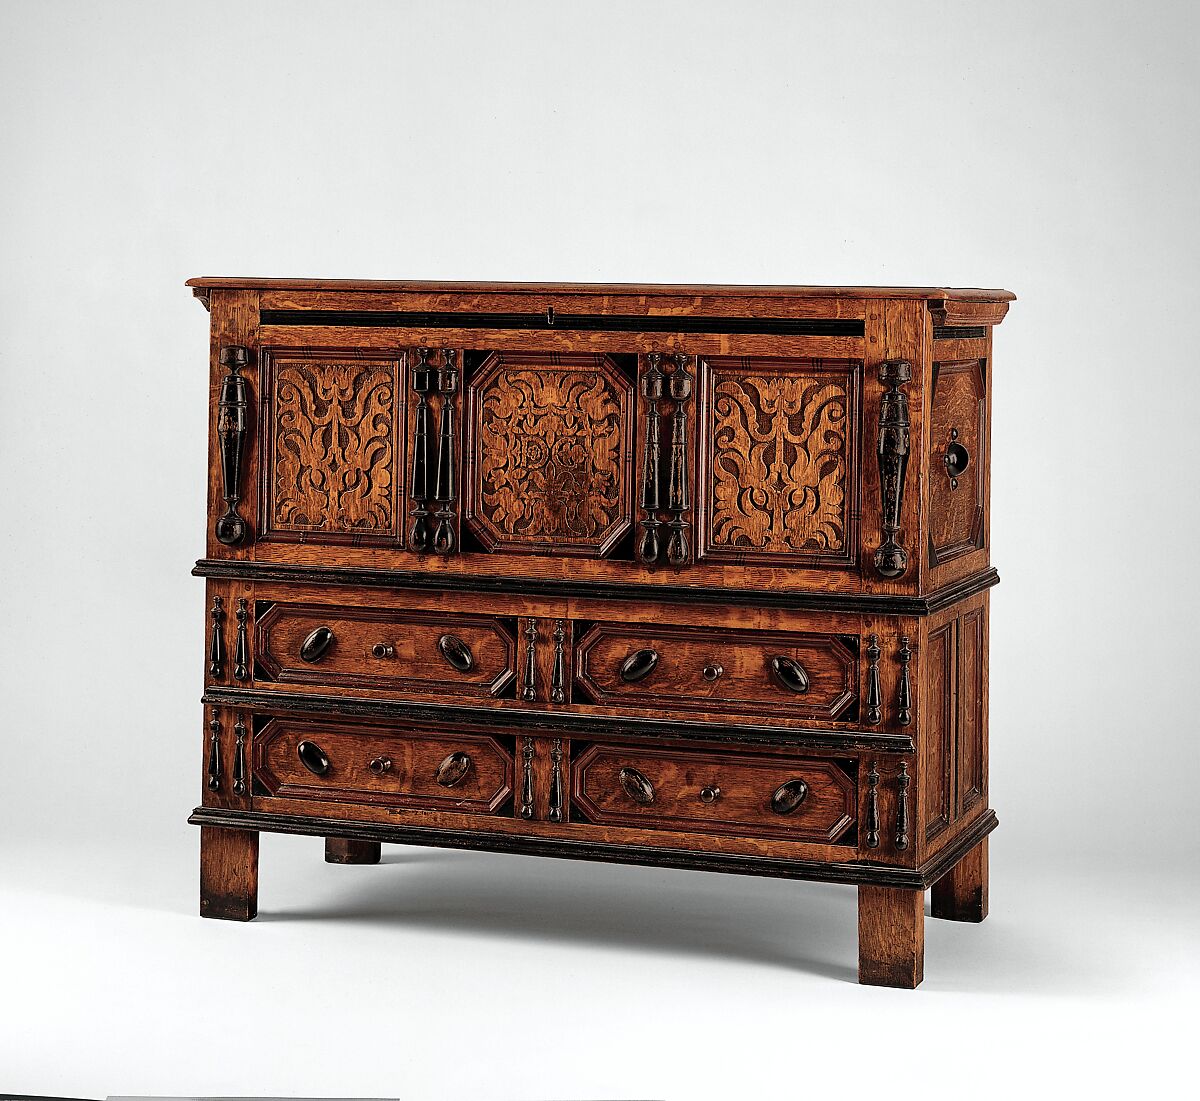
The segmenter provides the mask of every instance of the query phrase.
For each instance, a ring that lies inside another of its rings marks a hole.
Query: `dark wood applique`
[[[233,790],[234,794],[241,796],[246,794],[247,788],[245,740],[247,731],[243,716],[239,715],[234,727],[235,741],[235,754],[233,774]]]
[[[551,744],[551,770],[548,818],[552,822],[561,822],[563,817],[563,785],[562,772],[563,746],[561,738],[554,738]]]
[[[428,399],[432,384],[432,371],[428,364],[429,348],[417,348],[418,361],[412,371],[410,384],[416,399],[411,457],[410,509],[411,520],[408,537],[409,549],[418,554],[428,553],[431,546],[431,534],[428,505],[429,497],[429,457],[430,415]]]
[[[212,622],[209,652],[209,673],[213,678],[218,679],[224,675],[225,656],[225,647],[222,626],[224,618],[223,598],[218,595],[213,598],[213,604],[210,615]]]
[[[457,550],[457,538],[455,533],[458,465],[456,453],[455,396],[458,389],[459,373],[455,363],[456,353],[452,348],[444,351],[444,364],[436,373],[438,389],[442,399],[439,422],[438,452],[435,488],[436,516],[437,522],[433,542],[433,551],[442,556],[448,556]]]
[[[522,699],[526,701],[534,701],[536,697],[537,665],[536,656],[538,633],[538,619],[531,616],[526,622],[524,633],[526,641],[526,655],[522,691]]]
[[[671,421],[671,441],[667,506],[670,516],[666,556],[669,564],[675,567],[683,566],[690,560],[691,550],[685,513],[691,508],[687,406],[693,395],[693,378],[689,368],[691,357],[685,354],[678,354],[674,356],[675,366],[669,378],[668,387],[669,395],[674,404]]]
[[[902,636],[898,659],[901,666],[897,697],[897,719],[900,725],[905,726],[910,725],[912,718],[912,696],[910,666],[912,655],[909,636]]]
[[[902,851],[907,849],[909,845],[909,800],[908,791],[911,780],[907,770],[907,763],[903,762],[897,781],[897,800],[895,845],[898,850]]]
[[[868,848],[878,848],[880,843],[880,831],[878,793],[878,786],[880,777],[874,761],[872,761],[867,776],[868,787],[865,826],[865,843]]]
[[[249,649],[247,631],[247,621],[248,617],[247,598],[238,598],[237,608],[235,614],[237,623],[234,659],[234,678],[240,681],[248,680],[250,675],[249,664]]]
[[[641,493],[641,505],[644,515],[641,524],[643,530],[638,545],[638,559],[645,564],[652,564],[658,561],[661,548],[659,533],[661,523],[657,515],[661,506],[660,491],[662,479],[661,432],[661,415],[659,404],[663,397],[665,376],[661,369],[661,353],[653,352],[647,357],[649,365],[641,380],[641,393],[646,406],[644,456]]]
[[[241,481],[244,446],[248,428],[248,383],[239,372],[249,364],[249,349],[243,346],[227,345],[221,347],[218,354],[219,364],[229,370],[222,382],[218,406],[217,433],[219,443],[222,479],[222,495],[227,511],[216,520],[214,531],[218,541],[227,546],[235,546],[244,542],[248,534],[248,523],[237,511],[241,496]]]
[[[551,701],[557,704],[565,703],[565,663],[564,646],[566,634],[562,620],[555,620],[555,628],[552,636],[554,644],[554,657],[551,681]]]
[[[908,554],[898,543],[906,471],[910,445],[910,421],[907,397],[901,389],[912,377],[911,365],[906,361],[884,362],[880,368],[880,380],[888,389],[881,398],[877,450],[877,456],[882,504],[881,529],[883,540],[874,557],[876,569],[883,577],[890,579],[898,578],[907,570]]]
[[[519,814],[522,819],[529,820],[533,818],[534,810],[534,767],[535,747],[534,738],[526,736],[522,740],[522,774],[521,803]]]
[[[868,662],[865,701],[865,721],[871,725],[878,725],[882,720],[882,696],[879,665],[881,651],[877,635],[873,633],[869,635],[866,651]]]
[[[207,787],[213,793],[219,792],[221,785],[222,768],[220,750],[221,723],[218,712],[214,709],[209,723],[210,737],[209,751],[207,761]]]

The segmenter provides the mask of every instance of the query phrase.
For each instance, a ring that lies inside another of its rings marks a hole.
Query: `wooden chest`
[[[912,987],[923,977],[923,891],[932,887],[934,916],[979,922],[987,911],[987,836],[997,823],[987,799],[988,589],[998,580],[989,558],[991,338],[1013,295],[1005,291],[887,288],[620,286],[200,279],[188,283],[211,312],[207,553],[193,571],[208,583],[201,777],[201,914],[246,920],[256,915],[258,831],[324,835],[328,861],[374,863],[385,841],[713,870],[858,884],[861,982]]]

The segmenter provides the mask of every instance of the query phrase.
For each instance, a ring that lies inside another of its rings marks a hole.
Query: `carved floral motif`
[[[847,480],[852,426],[848,425],[851,399],[847,376],[782,372],[768,375],[716,375],[712,382],[711,543],[713,547],[793,554],[844,555],[848,548]]]
[[[313,361],[284,361],[275,365],[273,388],[273,476],[270,519],[273,529],[295,532],[394,534],[397,526],[394,486],[397,372],[395,363]]]

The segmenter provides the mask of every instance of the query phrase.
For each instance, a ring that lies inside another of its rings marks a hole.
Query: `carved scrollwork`
[[[248,426],[248,383],[239,372],[249,364],[249,349],[243,346],[229,345],[220,348],[218,355],[220,365],[229,369],[222,382],[218,405],[217,434],[220,452],[222,480],[222,494],[227,510],[216,522],[214,531],[219,543],[230,546],[240,545],[246,538],[249,530],[247,522],[238,512],[244,447]]]
[[[897,579],[907,570],[908,554],[896,541],[899,533],[911,432],[907,397],[901,389],[912,377],[911,365],[905,361],[884,362],[880,368],[880,380],[888,389],[881,398],[877,452],[882,507],[881,518],[882,543],[874,557],[876,569],[884,578]]]

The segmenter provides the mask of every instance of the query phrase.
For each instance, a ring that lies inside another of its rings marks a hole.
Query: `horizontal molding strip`
[[[860,862],[824,863],[720,853],[707,853],[649,846],[600,843],[581,840],[349,821],[198,806],[187,821],[194,825],[316,836],[331,836],[379,842],[587,860],[634,865],[723,872],[781,878],[926,890],[999,824],[994,812],[989,809],[932,860],[917,870]]]
[[[522,313],[490,313],[304,309],[262,309],[259,324],[282,326],[324,326],[372,328],[454,328],[585,331],[624,331],[644,333],[789,335],[864,336],[864,322],[858,320],[652,315]]]
[[[589,597],[601,599],[651,599],[684,604],[743,604],[801,610],[816,610],[874,614],[925,616],[997,584],[1000,576],[993,567],[922,597],[870,594],[755,590],[709,587],[687,587],[598,581],[480,576],[422,571],[379,570],[350,567],[318,567],[233,559],[200,559],[191,571],[195,577],[397,589],[412,588],[481,593]]]
[[[240,707],[263,713],[290,713],[395,720],[433,725],[459,723],[503,729],[516,734],[555,735],[584,739],[625,741],[630,739],[681,740],[795,747],[799,749],[907,753],[915,752],[912,736],[852,730],[838,731],[756,724],[730,724],[606,716],[512,707],[482,707],[336,695],[211,686],[200,700],[206,706]]]

